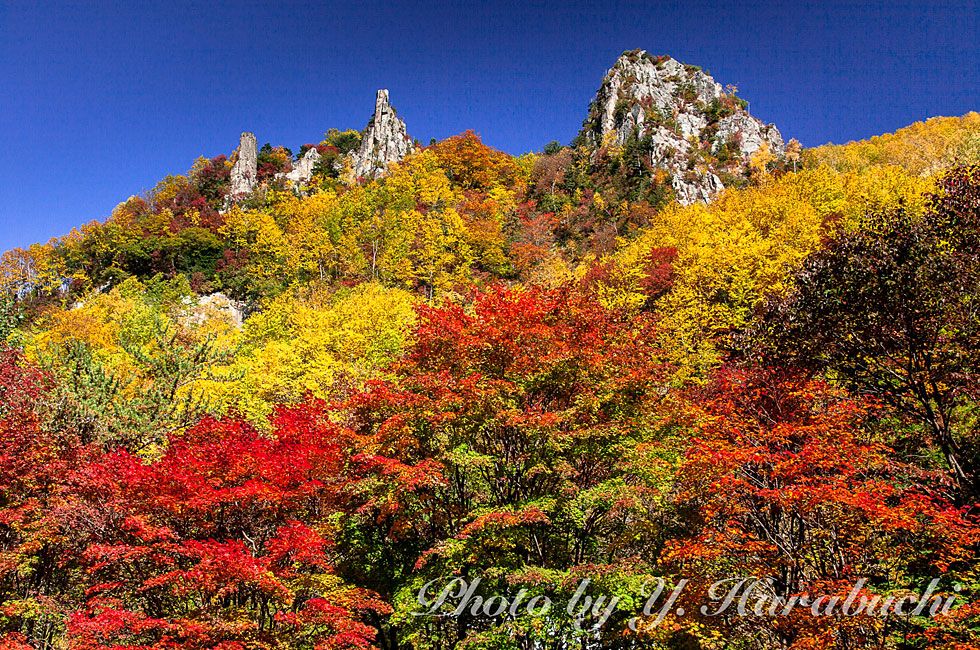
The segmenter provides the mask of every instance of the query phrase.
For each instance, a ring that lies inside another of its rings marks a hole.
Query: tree
[[[76,309],[54,312],[43,326],[17,336],[31,357],[57,380],[51,396],[59,402],[59,421],[76,432],[85,442],[94,442],[108,449],[120,447],[135,451],[153,449],[165,441],[168,432],[181,430],[195,422],[210,407],[201,384],[213,380],[214,367],[228,362],[234,351],[232,324],[217,318],[197,327],[179,313],[193,303],[185,277],[173,281],[155,279],[144,284],[133,278],[106,293],[87,296],[87,302]]]
[[[389,608],[369,592],[347,586],[333,574],[329,517],[336,507],[346,444],[343,432],[326,419],[318,404],[278,411],[270,438],[243,423],[205,419],[181,436],[172,436],[163,454],[150,463],[130,453],[112,454],[87,469],[85,483],[64,517],[76,535],[90,542],[76,558],[83,566],[84,604],[69,614],[63,642],[66,648],[111,648],[123,644],[142,648],[195,647],[281,647],[286,641],[298,648],[368,649],[376,632],[360,620],[365,609],[384,613]]]
[[[543,150],[544,155],[550,156],[559,153],[563,148],[562,144],[558,141],[553,141],[546,144]]]
[[[698,395],[694,416],[698,432],[679,471],[678,505],[685,511],[689,533],[671,542],[664,559],[691,582],[683,607],[694,616],[675,620],[696,633],[705,628],[748,641],[748,647],[933,647],[920,645],[894,646],[887,642],[915,638],[924,644],[933,627],[944,628],[948,621],[900,615],[813,616],[810,605],[791,607],[786,615],[738,616],[734,607],[723,617],[697,616],[708,587],[717,581],[752,577],[763,582],[745,591],[749,609],[782,611],[788,602],[836,597],[840,603],[861,578],[865,597],[923,593],[933,577],[941,577],[944,597],[952,596],[954,580],[971,581],[973,547],[980,539],[980,525],[964,508],[954,508],[931,487],[933,477],[901,463],[890,449],[875,440],[871,403],[851,398],[822,381],[811,381],[799,373],[751,367],[719,372],[710,388]]]
[[[525,181],[521,169],[512,156],[484,145],[477,134],[471,130],[460,135],[454,136],[430,146],[427,150],[433,153],[453,185],[465,191],[476,191],[487,192],[498,186],[511,187],[520,182]]]
[[[156,455],[107,450],[85,441],[60,413],[52,380],[7,347],[0,352],[0,598],[3,602],[0,633],[2,647],[102,650],[123,646],[142,649],[241,647],[350,650],[370,647],[376,631],[364,622],[367,611],[382,615],[391,609],[370,592],[344,584],[334,572],[333,519],[343,504],[344,470],[352,444],[349,433],[332,423],[322,402],[277,411],[268,436],[240,421],[204,419],[188,431],[170,435]]]
[[[201,388],[218,411],[233,410],[263,431],[269,428],[268,418],[278,405],[298,403],[308,396],[323,399],[339,399],[369,380],[384,376],[386,367],[402,353],[411,335],[415,318],[412,294],[397,288],[387,288],[378,283],[363,283],[351,289],[342,290],[329,297],[316,296],[305,299],[283,296],[269,302],[263,311],[250,317],[243,326],[243,344],[229,364],[215,369],[214,374],[223,381],[203,382]]]
[[[472,306],[420,306],[415,340],[391,381],[371,383],[346,404],[347,422],[362,443],[354,468],[361,478],[353,492],[365,501],[345,520],[345,548],[350,557],[367,558],[346,568],[360,583],[393,598],[401,609],[383,635],[422,647],[445,647],[464,638],[473,643],[498,638],[582,640],[586,638],[558,615],[537,632],[527,617],[520,620],[462,618],[428,628],[422,619],[406,616],[419,586],[446,574],[481,578],[489,591],[519,584],[539,593],[547,588],[566,598],[585,575],[623,577],[622,586],[643,573],[643,551],[655,542],[659,476],[657,411],[665,391],[663,371],[651,336],[652,320],[602,308],[588,297],[569,289],[516,291],[495,286],[473,295]],[[604,647],[619,647],[611,625]]]
[[[797,164],[800,158],[802,147],[801,143],[795,139],[791,139],[785,146],[785,157],[787,162],[791,162],[793,165],[793,171],[797,172]]]
[[[855,392],[873,396],[926,425],[956,482],[975,496],[980,495],[980,451],[970,412],[978,397],[977,369],[980,365],[980,259],[976,248],[980,237],[980,212],[976,198],[980,195],[980,166],[952,171],[943,178],[926,214],[919,218],[904,208],[869,213],[858,231],[839,233],[807,258],[794,276],[793,289],[785,300],[772,301],[757,334],[769,355],[812,370],[830,373]]]

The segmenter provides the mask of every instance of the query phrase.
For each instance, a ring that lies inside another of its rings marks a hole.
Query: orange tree
[[[394,382],[375,382],[345,405],[349,427],[359,436],[362,453],[351,460],[360,480],[351,485],[362,504],[346,519],[344,549],[359,560],[348,565],[348,578],[393,598],[397,613],[382,631],[387,648],[409,642],[416,648],[448,647],[465,638],[471,643],[584,639],[567,616],[537,621],[522,613],[434,618],[410,616],[419,588],[432,579],[459,577],[482,580],[477,592],[484,597],[527,589],[531,593],[566,599],[583,576],[614,589],[632,590],[648,568],[641,558],[656,556],[661,495],[657,483],[662,426],[658,419],[667,382],[653,340],[653,320],[601,308],[596,300],[575,290],[512,290],[495,287],[474,296],[471,305],[421,306],[414,344],[398,366]],[[625,643],[621,627],[606,625],[606,648]],[[635,604],[625,598],[617,617]]]
[[[698,433],[679,472],[678,502],[688,514],[689,532],[671,542],[664,558],[681,576],[691,579],[685,608],[696,617],[684,621],[693,632],[718,631],[744,639],[746,647],[841,648],[893,647],[897,639],[920,639],[907,647],[924,647],[924,635],[939,622],[940,627],[950,621],[904,616],[840,616],[813,616],[812,603],[821,597],[844,599],[861,578],[866,597],[922,593],[933,578],[942,578],[940,590],[950,597],[955,582],[971,580],[973,553],[980,536],[980,528],[966,510],[952,506],[931,488],[936,476],[897,461],[893,452],[875,440],[871,404],[849,398],[823,383],[778,370],[723,371],[698,400]],[[723,593],[750,576],[766,582],[755,589],[742,588],[735,602],[747,592],[748,616],[739,616],[734,605],[715,617]],[[952,645],[972,637],[947,631]],[[734,579],[712,594],[708,590],[717,581]],[[781,613],[791,599],[801,599],[804,604]],[[757,606],[765,613],[775,604],[775,616],[751,611]],[[826,610],[826,600],[816,610]]]

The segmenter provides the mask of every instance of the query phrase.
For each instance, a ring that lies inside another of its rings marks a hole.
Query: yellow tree
[[[431,301],[437,292],[449,291],[456,285],[468,280],[473,259],[464,222],[455,209],[448,208],[438,212],[430,212],[424,215],[414,210],[405,214],[406,225],[413,235],[405,264],[399,270],[399,279],[409,284],[421,283]]]
[[[730,333],[744,326],[766,294],[784,292],[789,271],[833,228],[853,228],[870,204],[888,208],[901,204],[914,212],[924,205],[923,193],[932,185],[928,180],[912,176],[897,167],[884,167],[862,172],[839,173],[827,167],[772,178],[769,174],[763,186],[727,191],[715,204],[671,205],[659,213],[638,239],[623,243],[615,258],[615,276],[610,284],[616,291],[604,292],[605,299],[627,307],[637,307],[647,300],[641,288],[646,258],[656,249],[675,248],[673,289],[656,304],[662,318],[663,345],[689,374],[699,377],[721,360]]]
[[[397,357],[407,342],[415,319],[413,295],[403,290],[387,287],[379,283],[364,283],[329,297],[316,293],[307,301],[285,294],[269,302],[263,311],[246,321],[242,335],[244,344],[233,364],[217,370],[230,381],[208,383],[208,395],[224,409],[233,409],[244,414],[259,426],[267,426],[266,418],[278,403],[299,401],[308,394],[321,398],[338,397],[346,389],[378,376],[386,365]]]

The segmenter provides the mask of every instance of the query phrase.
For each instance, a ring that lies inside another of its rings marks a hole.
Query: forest
[[[933,119],[870,140],[805,149],[792,140],[781,157],[760,149],[717,200],[682,205],[641,141],[553,144],[518,157],[490,148],[472,131],[420,147],[376,178],[355,177],[345,157],[359,146],[361,133],[331,129],[319,143],[261,148],[256,191],[238,203],[227,200],[234,155],[206,158],[62,237],[0,257],[0,647],[5,650],[554,649],[766,650],[775,648],[968,650],[980,644],[980,114]],[[758,579],[745,602],[842,599],[853,589],[887,604],[873,614],[815,616],[805,607],[781,616],[704,613],[714,584],[737,577]],[[481,597],[548,597],[551,611],[468,609],[427,616],[420,592],[463,577]],[[584,579],[591,595],[617,599],[602,626],[582,625],[571,615]],[[645,588],[657,582],[681,594],[663,617],[643,611]],[[308,186],[298,189],[282,176],[313,146],[322,157]],[[952,603],[940,616],[901,610],[901,599],[928,591]]]

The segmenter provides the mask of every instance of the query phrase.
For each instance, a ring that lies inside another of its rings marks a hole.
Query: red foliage
[[[349,425],[360,434],[364,453],[354,458],[365,502],[357,514],[365,519],[359,526],[385,536],[367,549],[357,545],[347,553],[389,556],[406,570],[427,571],[433,576],[461,570],[459,561],[472,572],[487,570],[491,580],[514,567],[566,568],[586,561],[607,562],[609,555],[583,556],[582,548],[608,549],[648,494],[649,487],[627,478],[637,471],[630,458],[663,391],[664,373],[658,358],[652,321],[648,316],[631,317],[607,309],[576,290],[511,290],[496,286],[474,294],[467,305],[419,306],[415,341],[403,360],[393,368],[398,383],[376,382],[348,402]],[[579,493],[604,501],[584,524],[575,517],[573,504]]]
[[[91,471],[110,478],[102,491],[87,495],[112,504],[108,531],[90,531],[105,541],[88,546],[83,556],[87,574],[100,585],[90,599],[87,611],[74,614],[68,634],[81,647],[87,647],[96,629],[105,637],[151,637],[157,645],[178,639],[183,646],[235,642],[300,633],[327,647],[364,647],[373,639],[373,630],[358,621],[358,611],[367,608],[386,612],[387,606],[366,592],[346,587],[331,574],[329,527],[323,518],[336,509],[343,482],[342,469],[349,440],[343,430],[328,422],[320,402],[278,411],[271,438],[263,435],[241,422],[206,419],[183,435],[173,437],[160,458],[150,464],[128,453],[113,454]],[[237,611],[238,622],[231,630],[214,617]],[[189,617],[179,604],[189,599],[198,604],[201,613]],[[303,576],[318,576],[319,588],[303,587]],[[334,603],[327,608],[320,597],[329,591]],[[126,603],[104,610],[103,602]]]
[[[697,413],[701,433],[691,446],[679,475],[682,489],[676,500],[690,510],[691,536],[669,543],[667,556],[702,594],[713,581],[746,575],[771,580],[776,595],[782,598],[832,596],[848,592],[859,578],[867,578],[869,591],[893,589],[896,569],[910,577],[952,574],[970,567],[974,545],[980,540],[980,528],[974,518],[932,493],[924,483],[895,480],[897,476],[921,476],[921,472],[897,462],[890,451],[861,428],[873,405],[845,397],[822,383],[772,371],[722,372]],[[808,611],[772,622],[745,617],[731,622],[736,628],[768,627],[785,643],[821,643],[842,632],[858,639],[877,630],[860,617],[845,622],[835,618],[813,618]]]
[[[52,556],[39,561],[36,556],[49,554],[52,547],[65,540],[63,531],[59,529],[57,510],[64,507],[71,497],[75,475],[86,459],[87,450],[73,431],[65,426],[52,426],[51,415],[44,403],[50,398],[53,385],[51,378],[27,363],[19,352],[5,346],[0,346],[0,546],[3,552],[0,556],[0,581],[9,585],[20,585],[20,572],[31,566],[42,576],[40,583],[52,578],[47,572],[57,572]]]
[[[557,250],[554,232],[557,222],[554,213],[539,213],[535,211],[535,206],[532,202],[518,205],[518,219],[519,223],[517,238],[511,246],[510,257],[515,268],[521,273],[526,275],[538,264]]]
[[[640,287],[650,302],[654,302],[668,292],[674,285],[674,273],[673,264],[677,256],[677,251],[675,247],[654,248],[645,258],[644,273],[639,282]]]
[[[63,611],[67,626],[62,642],[66,648],[201,648],[273,645],[298,636],[321,648],[361,648],[370,646],[375,630],[361,621],[363,611],[388,612],[390,607],[368,591],[348,587],[333,573],[330,517],[340,506],[351,434],[329,422],[323,403],[313,402],[277,412],[270,437],[239,421],[206,419],[184,434],[175,435],[153,461],[125,452],[105,454],[46,424],[41,406],[50,382],[34,368],[18,366],[19,356],[6,349],[0,361],[0,394],[7,403],[0,411],[0,540],[4,545],[2,582],[8,597],[40,598],[29,586],[36,582],[60,592],[49,609]],[[21,585],[17,571],[35,577]],[[20,610],[10,610],[8,620],[19,621]],[[20,637],[7,637],[8,647],[16,647]]]

